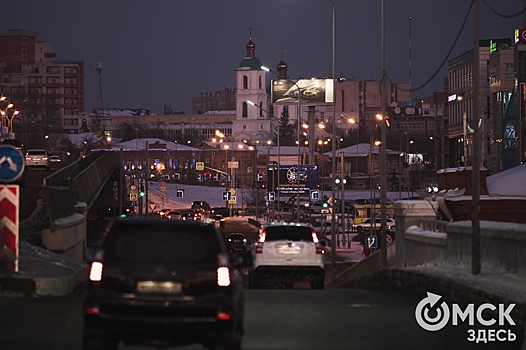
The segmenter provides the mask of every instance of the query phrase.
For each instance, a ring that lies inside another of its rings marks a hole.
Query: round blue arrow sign
[[[17,180],[22,174],[24,170],[25,166],[25,162],[24,158],[19,150],[15,147],[11,145],[0,145],[0,182],[7,183]]]

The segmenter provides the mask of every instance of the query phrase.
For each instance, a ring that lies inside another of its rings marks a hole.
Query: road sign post
[[[0,185],[0,265],[5,268],[18,273],[19,249],[19,185]]]

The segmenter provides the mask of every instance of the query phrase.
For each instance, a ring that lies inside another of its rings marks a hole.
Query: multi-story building
[[[513,46],[509,45],[498,45],[490,55],[489,66],[490,102],[489,125],[489,132],[485,135],[487,151],[487,167],[489,173],[495,173],[509,168],[515,166],[516,162],[515,141],[515,120],[511,106],[514,104],[515,73],[515,51]]]
[[[192,97],[192,114],[203,114],[209,111],[234,111],[236,107],[235,101],[236,88],[230,87],[225,87],[224,90],[205,92],[207,93],[201,93],[196,97]]]
[[[8,98],[21,113],[13,120],[14,132],[18,134],[28,134],[35,132],[42,134],[50,132],[73,133],[78,133],[82,123],[79,113],[84,112],[84,61],[55,61],[56,54],[52,52],[51,42],[41,42],[36,40],[37,32],[28,30],[10,30],[0,32],[0,93]],[[31,136],[26,139],[31,140]]]
[[[456,158],[458,164],[469,165],[473,154],[472,139],[473,123],[479,122],[481,142],[481,160],[484,165],[488,165],[488,149],[491,151],[487,136],[490,132],[491,105],[490,86],[488,72],[488,63],[490,59],[490,51],[494,48],[511,46],[511,39],[497,39],[493,40],[479,40],[479,77],[473,77],[474,67],[473,49],[468,51],[448,61],[449,103],[449,133],[451,157]],[[478,78],[479,85],[480,117],[473,116],[474,82]]]

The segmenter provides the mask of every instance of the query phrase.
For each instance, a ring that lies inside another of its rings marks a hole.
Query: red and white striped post
[[[0,185],[0,265],[4,268],[18,273],[19,265],[19,202],[20,192],[19,185]]]

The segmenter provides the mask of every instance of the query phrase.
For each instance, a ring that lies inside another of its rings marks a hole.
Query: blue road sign
[[[174,180],[180,180],[181,178],[181,172],[175,172],[174,175]]]
[[[310,193],[310,197],[312,200],[317,199],[319,199],[319,191],[317,190],[311,190]]]
[[[183,189],[177,189],[176,196],[178,198],[184,198],[185,196],[185,190]]]
[[[275,193],[273,192],[267,192],[266,195],[267,201],[269,201],[270,202],[275,200]]]
[[[203,180],[203,175],[202,174],[198,174],[197,176],[197,180],[198,182],[202,182]]]
[[[231,193],[229,191],[225,191],[222,193],[222,197],[224,201],[230,201],[231,199]]]
[[[227,181],[231,181],[232,179],[232,175],[226,175],[226,179]]]
[[[11,145],[0,145],[0,182],[4,183],[8,183],[17,180],[21,176],[24,171],[25,163],[24,158],[19,150],[15,147]]]
[[[170,180],[170,175],[168,174],[164,174],[166,175],[163,175],[164,180],[168,180],[166,181]]]
[[[213,173],[213,180],[215,181],[219,181],[220,179],[220,174],[218,173]]]
[[[366,247],[369,248],[376,248],[378,247],[377,240],[377,236],[375,235],[369,235],[367,236],[366,237]]]
[[[256,181],[263,181],[263,175],[262,173],[258,173],[256,176]]]
[[[143,172],[140,173],[140,178],[144,179],[145,177],[145,173]]]

